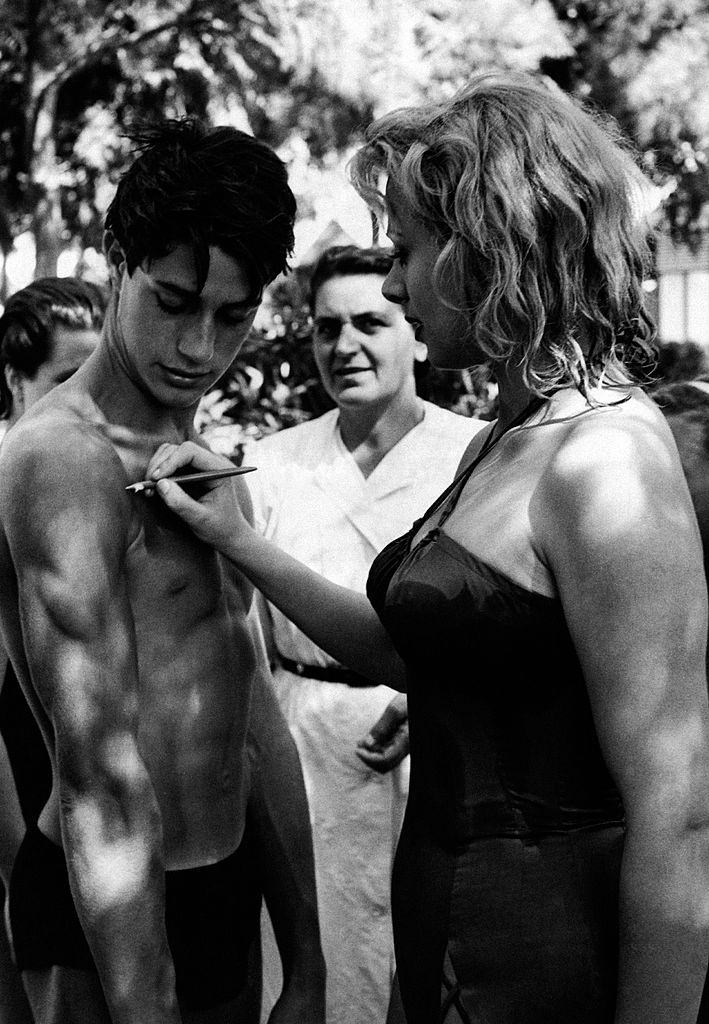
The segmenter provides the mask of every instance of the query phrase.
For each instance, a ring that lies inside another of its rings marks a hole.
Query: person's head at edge
[[[97,346],[106,309],[106,296],[101,286],[74,278],[39,278],[10,296],[0,321],[0,418],[14,423],[22,413],[57,385],[70,377]]]
[[[383,409],[398,404],[408,404],[416,401],[415,366],[426,360],[426,346],[415,340],[413,330],[405,320],[401,308],[384,297],[382,286],[392,267],[392,252],[381,248],[366,248],[351,245],[331,247],[321,255],[311,272],[309,300],[313,321],[313,354],[324,388],[341,410],[349,410],[354,414],[378,406]]]
[[[495,376],[515,371],[528,389],[542,394],[571,383],[585,392],[602,378],[622,384],[629,378],[623,364],[646,352],[649,357],[654,330],[644,307],[642,277],[647,255],[646,234],[638,209],[643,186],[641,176],[614,128],[561,93],[524,74],[489,74],[477,75],[454,98],[438,105],[396,110],[375,121],[367,130],[364,145],[350,163],[353,186],[380,213],[386,212],[397,256],[384,293],[400,304],[427,346],[432,364],[445,369],[487,364]]]
[[[288,185],[285,166],[270,148],[249,135],[230,127],[213,127],[190,118],[164,122],[132,134],[140,153],[121,179],[106,217],[104,246],[114,291],[108,319],[108,333],[128,375],[161,405],[190,406],[227,369],[249,331],[265,285],[286,269],[293,244],[295,201]]]
[[[674,437],[697,517],[704,553],[705,571],[709,569],[709,383],[704,376],[692,381],[676,381],[661,385],[651,392],[651,396],[666,418]]]

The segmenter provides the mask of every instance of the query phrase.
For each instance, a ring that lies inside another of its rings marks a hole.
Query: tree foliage
[[[559,22],[563,24],[572,47],[571,54],[561,59],[542,59],[541,68],[567,90],[574,93],[615,117],[628,137],[641,149],[647,173],[670,194],[665,206],[668,226],[684,240],[694,232],[709,229],[709,5],[706,0],[594,0],[575,2],[552,0]]]
[[[643,152],[646,169],[672,195],[666,207],[669,226],[685,238],[703,225],[709,201],[709,0],[361,0],[212,0],[0,0],[0,251],[7,253],[15,236],[29,230],[37,241],[37,275],[55,272],[59,251],[68,246],[99,249],[103,216],[117,179],[130,154],[126,133],[132,122],[164,115],[192,114],[249,130],[279,150],[289,163],[303,221],[311,217],[334,182],[343,183],[343,166],[370,118],[393,107],[450,94],[474,71],[491,66],[539,71],[614,116]],[[295,277],[275,289],[270,308],[241,360],[212,403],[219,416],[267,430],[321,410],[323,401],[309,357],[306,314]],[[427,386],[440,401],[483,409],[491,394],[468,378],[430,379]]]
[[[139,118],[190,113],[208,117],[214,95],[225,90],[246,102],[251,79],[279,72],[280,62],[276,52],[277,27],[271,23],[262,3],[221,0],[139,0],[109,3],[96,0],[1,0],[0,97],[1,195],[11,233],[29,229],[35,233],[38,251],[38,274],[54,272],[58,248],[70,238],[96,241],[107,186],[126,160],[125,125]]]
[[[54,270],[58,249],[69,241],[96,246],[107,197],[127,155],[125,128],[138,118],[191,113],[241,125],[278,148],[297,136],[313,166],[330,166],[357,141],[363,124],[386,108],[452,92],[475,70],[491,66],[538,70],[612,114],[646,154],[646,166],[660,184],[677,179],[680,184],[668,208],[673,225],[698,222],[707,193],[707,144],[709,136],[709,2],[699,0],[495,0],[361,0],[354,15],[350,0],[0,0],[0,248],[6,251],[14,235],[29,229],[37,235],[39,274]]]

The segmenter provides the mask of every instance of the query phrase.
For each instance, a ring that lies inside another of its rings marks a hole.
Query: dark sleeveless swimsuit
[[[488,445],[407,535],[392,542],[373,562],[367,593],[407,665],[411,755],[410,794],[393,873],[393,911],[397,968],[408,1024],[430,1024],[447,1019],[447,1005],[455,1002],[459,1019],[476,1024],[612,1024],[616,983],[619,874],[624,832],[622,804],[600,752],[581,670],[558,599],[529,591],[463,548],[442,529],[470,475],[492,446]],[[441,1005],[442,965],[447,949],[458,984]],[[441,519],[413,548],[410,542],[434,509],[442,509]]]

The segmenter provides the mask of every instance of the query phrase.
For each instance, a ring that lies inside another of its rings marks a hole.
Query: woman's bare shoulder
[[[629,468],[638,467],[648,461],[663,461],[675,451],[670,429],[656,405],[639,388],[623,393],[606,395],[603,402],[588,403],[581,399],[551,412],[541,423],[538,438],[539,443],[549,450],[548,470],[553,475],[574,477],[577,472],[611,470],[614,465],[624,464]]]
[[[560,530],[581,540],[608,538],[609,531],[623,534],[630,531],[638,538],[646,532],[668,535],[673,522],[681,535],[680,525],[685,525],[690,533],[694,517],[691,501],[672,433],[658,408],[641,391],[632,391],[623,402],[595,407],[568,421],[556,436],[539,483],[539,493],[546,513],[543,521],[549,531],[548,542],[552,542],[555,531]]]

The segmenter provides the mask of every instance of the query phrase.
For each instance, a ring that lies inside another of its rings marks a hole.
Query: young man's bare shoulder
[[[50,395],[26,413],[6,434],[0,453],[0,489],[6,499],[41,494],[51,490],[59,495],[73,493],[79,486],[86,495],[94,491],[94,496],[123,487],[127,481],[123,466],[100,415],[89,399],[81,400],[75,397],[55,399]]]

